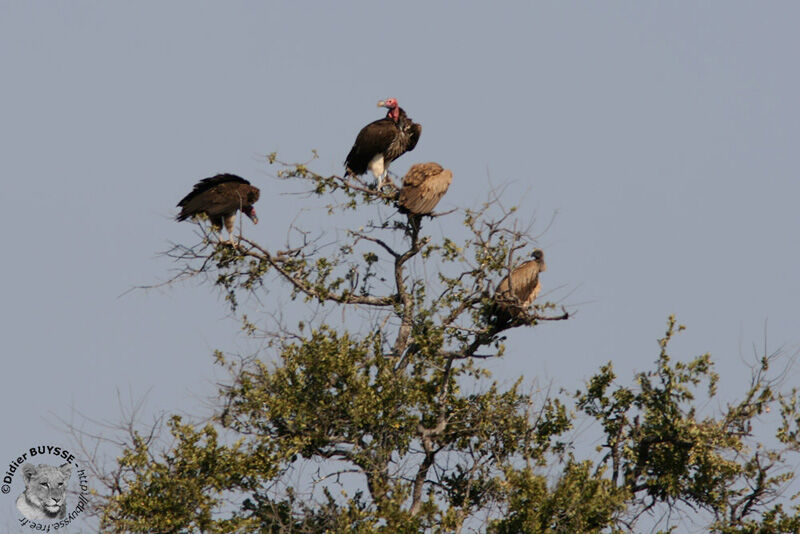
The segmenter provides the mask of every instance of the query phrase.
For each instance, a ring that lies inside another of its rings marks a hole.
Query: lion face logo
[[[27,518],[31,520],[51,520],[64,518],[66,513],[66,497],[67,483],[71,474],[71,466],[65,463],[59,467],[43,464],[35,465],[27,463],[22,466],[22,474],[26,489],[18,498],[16,502],[18,510]]]

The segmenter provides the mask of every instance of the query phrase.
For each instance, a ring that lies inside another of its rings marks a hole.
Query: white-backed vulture
[[[413,164],[403,179],[402,188],[399,193],[397,202],[401,212],[417,215],[427,215],[431,213],[439,201],[446,192],[451,184],[453,175],[450,170],[445,169],[436,162]]]
[[[496,290],[496,305],[495,310],[498,315],[519,317],[534,301],[542,289],[538,275],[546,270],[543,251],[539,249],[534,249],[530,260],[513,269],[511,273],[502,280]]]

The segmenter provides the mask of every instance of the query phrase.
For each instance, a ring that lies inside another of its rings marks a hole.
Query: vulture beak
[[[377,102],[377,107],[388,107],[386,106],[386,102],[385,100],[381,100]]]
[[[244,213],[251,219],[254,224],[258,224],[258,218],[256,214],[255,209],[252,208],[247,212]]]

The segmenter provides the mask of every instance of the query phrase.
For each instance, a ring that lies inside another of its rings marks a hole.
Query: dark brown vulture
[[[258,188],[251,185],[249,181],[232,174],[218,174],[218,175],[200,180],[189,194],[184,197],[176,206],[183,208],[176,219],[182,221],[188,218],[202,213],[208,217],[213,227],[221,231],[223,222],[229,234],[230,242],[233,243],[233,232],[236,214],[240,210],[256,224],[258,220],[253,204],[258,200],[260,192]]]
[[[402,213],[410,213],[416,215],[427,215],[431,213],[439,201],[448,189],[452,181],[452,171],[444,169],[436,162],[413,164],[403,179],[403,183],[398,198],[398,204]]]
[[[535,249],[532,254],[532,259],[513,269],[511,273],[502,280],[496,290],[496,303],[494,312],[503,323],[512,317],[520,317],[534,301],[541,289],[539,278],[539,273],[544,272],[546,268],[543,251],[539,249]]]
[[[379,107],[386,107],[388,111],[386,117],[375,121],[365,126],[359,133],[345,161],[346,174],[357,176],[365,174],[369,169],[378,181],[378,190],[382,187],[387,174],[389,164],[406,152],[413,150],[417,143],[421,132],[421,125],[413,122],[399,106],[397,100],[393,98],[377,102]]]

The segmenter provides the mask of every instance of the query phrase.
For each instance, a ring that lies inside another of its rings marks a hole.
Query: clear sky
[[[283,195],[290,188],[271,179],[261,156],[276,150],[285,160],[301,160],[317,148],[319,172],[338,172],[359,128],[382,115],[375,101],[392,95],[424,129],[418,148],[393,164],[399,174],[414,162],[437,161],[454,170],[454,181],[443,207],[474,206],[494,184],[508,184],[508,201],[520,200],[523,218],[536,218],[539,231],[556,218],[538,243],[547,253],[548,271],[541,277],[546,296],[578,311],[573,319],[511,334],[507,357],[489,364],[499,378],[540,378],[572,391],[610,358],[623,379],[650,367],[670,312],[689,327],[672,352],[684,358],[711,351],[723,376],[722,395],[745,386],[754,345],[794,352],[800,344],[800,198],[799,3],[714,1],[699,3],[447,2],[16,2],[0,0],[0,196],[5,230],[0,265],[0,336],[2,352],[0,466],[35,444],[69,442],[54,422],[77,411],[99,420],[119,420],[118,396],[148,399],[144,415],[162,411],[200,414],[217,378],[210,351],[253,351],[216,291],[197,283],[119,296],[131,287],[167,279],[175,265],[157,254],[174,242],[195,243],[195,227],[174,222],[175,204],[198,179],[223,171],[241,174],[261,187],[260,224],[246,229],[249,236],[270,246],[281,245],[287,224],[302,207],[300,198]],[[13,510],[13,499],[0,496],[0,525]],[[312,212],[305,225],[323,227],[328,221]]]

